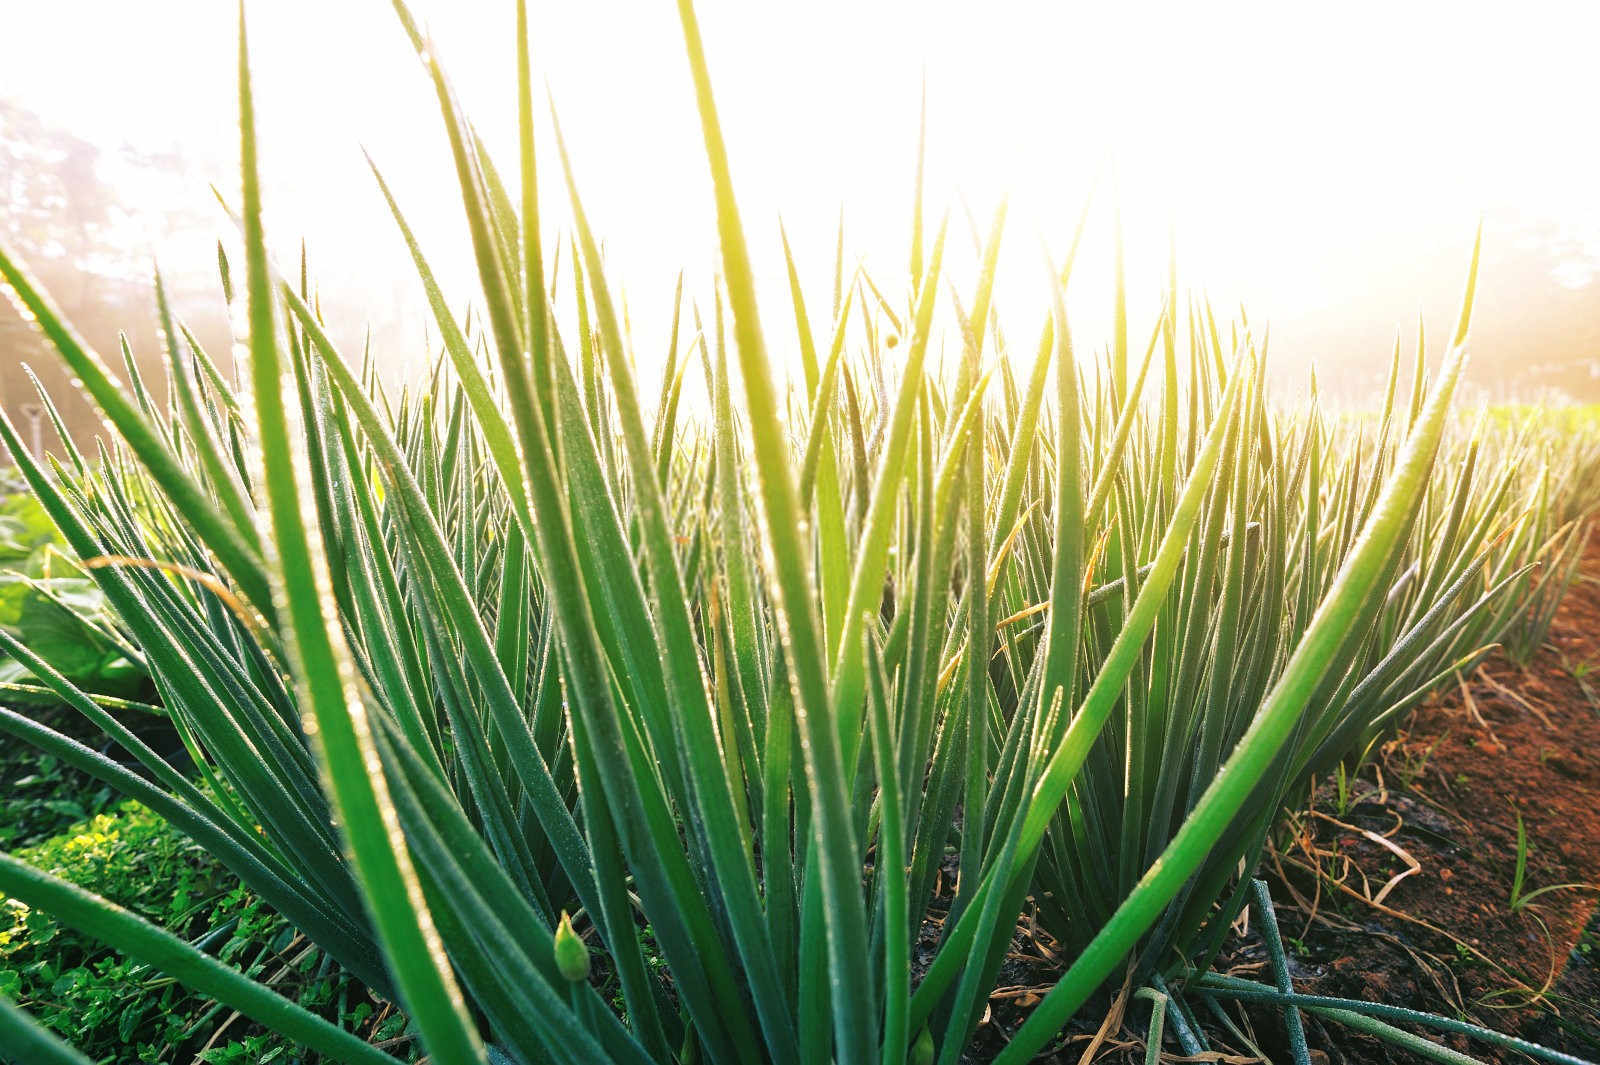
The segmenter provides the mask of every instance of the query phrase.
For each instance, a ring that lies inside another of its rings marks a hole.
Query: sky
[[[1085,336],[1103,341],[1109,306],[1112,220],[1121,218],[1135,318],[1150,321],[1175,247],[1181,283],[1272,323],[1274,349],[1314,348],[1329,319],[1360,320],[1362,343],[1425,316],[1442,333],[1452,317],[1478,217],[1490,217],[1490,238],[1515,241],[1522,222],[1554,222],[1574,248],[1553,279],[1565,288],[1600,292],[1600,139],[1592,136],[1600,4],[1538,0],[1516,6],[1463,3],[1096,3],[699,0],[698,7],[764,303],[784,306],[779,217],[790,235],[814,307],[825,306],[841,207],[849,254],[903,292],[920,99],[926,86],[929,225],[948,208],[956,277],[971,276],[974,232],[1004,200],[1009,214],[997,306],[1016,331],[1035,329],[1044,300],[1045,255],[1060,258],[1092,187],[1094,210],[1069,304]],[[422,72],[384,0],[277,0],[247,4],[260,122],[269,234],[286,261],[304,235],[326,290],[351,289],[414,305],[408,265],[360,153],[371,151],[456,299],[470,296],[468,248],[440,121]],[[675,5],[665,0],[530,3],[535,77],[547,83],[613,277],[625,285],[639,358],[663,345],[676,272],[702,293],[715,267],[714,214]],[[194,161],[194,197],[237,190],[234,84],[236,7],[211,0],[0,2],[0,94],[100,144],[177,145]],[[508,174],[515,170],[514,22],[510,0],[417,0],[415,6],[473,118]],[[541,116],[542,198],[555,230],[568,218],[547,118]]]

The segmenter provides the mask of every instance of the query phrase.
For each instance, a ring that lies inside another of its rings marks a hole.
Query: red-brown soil
[[[1455,688],[1428,700],[1348,791],[1342,815],[1335,786],[1320,787],[1314,812],[1299,818],[1299,835],[1269,861],[1282,929],[1299,964],[1295,986],[1302,992],[1381,1001],[1467,1019],[1587,1058],[1600,1058],[1600,922],[1595,885],[1600,885],[1600,537],[1596,537],[1542,647],[1523,670],[1497,656]],[[1374,1042],[1331,1031],[1317,1033],[1334,1061],[1412,1061]],[[1553,885],[1584,885],[1547,891],[1512,910],[1519,812],[1528,838],[1522,895]],[[1490,1048],[1456,1039],[1455,1048],[1494,1061]],[[1377,901],[1386,883],[1409,868],[1400,851],[1418,866]]]

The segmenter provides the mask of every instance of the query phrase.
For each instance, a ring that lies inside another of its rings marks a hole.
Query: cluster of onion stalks
[[[955,1063],[980,1019],[1020,913],[1035,906],[1072,958],[997,1060],[1016,1065],[1045,1047],[1107,978],[1134,963],[1140,981],[1293,1004],[1289,989],[1243,989],[1200,976],[1249,892],[1248,872],[1279,814],[1312,775],[1360,755],[1394,717],[1505,637],[1536,648],[1577,557],[1599,450],[1593,430],[1548,439],[1537,416],[1502,417],[1467,432],[1449,407],[1463,367],[1477,251],[1458,323],[1430,376],[1424,343],[1395,366],[1380,415],[1346,419],[1272,404],[1256,339],[1171,291],[1141,355],[1120,312],[1109,352],[1080,359],[1064,308],[1070,253],[1031,344],[1010,349],[990,307],[1001,229],[995,225],[971,296],[950,298],[942,227],[925,242],[919,213],[904,291],[836,268],[830,313],[806,307],[791,258],[793,316],[762,320],[694,11],[679,3],[716,199],[723,269],[714,308],[681,308],[659,389],[645,397],[559,133],[556,142],[576,221],[566,268],[547,273],[537,191],[526,12],[517,5],[521,196],[513,201],[415,22],[396,4],[439,101],[482,286],[475,316],[457,319],[381,177],[430,302],[444,350],[426,380],[397,394],[326,334],[306,274],[280,275],[265,250],[247,53],[240,38],[243,272],[223,270],[237,331],[236,377],[224,372],[156,294],[166,345],[166,402],[137,376],[123,388],[13,259],[0,254],[0,274],[102,411],[116,442],[94,460],[70,445],[47,471],[4,420],[0,432],[30,484],[109,599],[199,773],[180,773],[15,639],[0,642],[143,766],[132,771],[17,713],[0,710],[0,728],[136,797],[183,829],[348,970],[408,1011],[431,1062]],[[332,1060],[360,1063],[393,1059],[157,928],[3,856],[0,891],[151,963]],[[0,1037],[48,1062],[84,1059],[1,1003]],[[940,947],[914,975],[910,945],[936,913]],[[778,331],[803,371],[791,384],[766,346]],[[954,891],[934,898],[939,865],[954,850]],[[704,413],[681,401],[689,380],[705,383]],[[554,308],[570,299],[579,326],[562,331]]]

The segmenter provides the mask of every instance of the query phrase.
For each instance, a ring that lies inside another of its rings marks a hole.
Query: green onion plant
[[[436,97],[480,284],[472,314],[457,316],[376,165],[373,174],[413,259],[441,341],[424,378],[396,390],[371,353],[340,350],[326,331],[306,262],[281,270],[266,252],[248,53],[239,34],[242,271],[223,271],[237,335],[231,374],[172,313],[156,279],[166,382],[119,382],[14,258],[0,251],[0,277],[105,417],[107,442],[41,462],[2,418],[0,432],[27,482],[114,611],[196,768],[180,772],[15,637],[0,641],[55,696],[96,722],[131,760],[114,761],[16,712],[0,709],[0,728],[136,797],[186,831],[348,970],[407,1010],[431,1062],[956,1063],[979,1021],[1021,913],[1036,910],[1071,957],[999,1060],[1025,1062],[1130,962],[1173,1027],[1185,1025],[1181,986],[1204,968],[1251,890],[1248,873],[1284,808],[1510,632],[1535,647],[1582,550],[1598,437],[1541,437],[1537,417],[1462,428],[1450,405],[1464,366],[1477,257],[1442,358],[1397,358],[1379,416],[1334,418],[1313,402],[1284,410],[1268,394],[1264,337],[1170,288],[1142,349],[1120,310],[1108,352],[1080,352],[1064,304],[1078,242],[1051,271],[1053,299],[1014,345],[991,305],[1003,224],[990,231],[970,293],[951,284],[944,226],[924,228],[919,187],[909,276],[896,285],[836,266],[830,310],[808,306],[791,256],[789,315],[762,315],[699,26],[690,0],[677,1],[717,214],[721,269],[712,306],[678,305],[662,380],[644,383],[561,136],[536,139],[527,10],[515,10],[520,141],[508,171],[492,161],[416,20],[394,4]],[[388,1058],[159,929],[1,856],[0,893],[102,938],[337,1062]],[[539,163],[563,174],[575,223],[559,265],[537,195]],[[9,1006],[0,1009],[0,1041],[48,1042]],[[913,966],[912,942],[932,928],[938,949]],[[684,398],[691,378],[706,384],[703,414]],[[798,351],[795,380],[768,349]]]

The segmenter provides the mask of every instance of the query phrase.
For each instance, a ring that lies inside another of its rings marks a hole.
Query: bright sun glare
[[[1476,218],[1485,210],[1556,222],[1600,249],[1600,145],[1586,130],[1600,7],[1557,0],[1522,5],[1513,21],[1488,6],[1438,2],[1313,5],[1235,1],[1214,4],[1000,3],[986,4],[826,1],[802,6],[706,0],[699,5],[743,203],[769,299],[781,297],[780,212],[804,271],[821,286],[829,272],[840,204],[847,202],[846,245],[883,276],[899,277],[905,263],[919,94],[927,79],[929,211],[952,209],[952,248],[963,258],[1002,198],[1011,207],[999,309],[1039,305],[1040,242],[1060,256],[1097,172],[1104,174],[1084,255],[1109,261],[1109,218],[1120,205],[1133,292],[1158,291],[1173,238],[1185,282],[1272,316],[1275,342],[1325,305],[1366,305],[1380,334],[1417,313],[1448,314]],[[270,231],[286,241],[304,232],[332,277],[399,280],[408,268],[359,156],[364,143],[379,161],[436,259],[466,296],[467,265],[447,160],[420,75],[385,4],[282,0],[250,8],[263,128]],[[710,198],[675,12],[666,0],[533,4],[535,60],[551,88],[589,209],[628,293],[637,337],[661,335],[677,270],[709,276],[713,265]],[[194,184],[233,188],[232,10],[211,0],[164,0],[140,5],[64,0],[18,6],[0,43],[0,93],[79,133],[111,143],[179,144],[204,167]],[[507,158],[514,144],[510,3],[418,3],[483,134]],[[1110,271],[1085,270],[1072,295],[1093,333]],[[544,202],[558,227],[567,214],[547,135]],[[42,40],[73,40],[73,55],[37,45]],[[1590,276],[1580,264],[1562,282],[1582,286]]]

